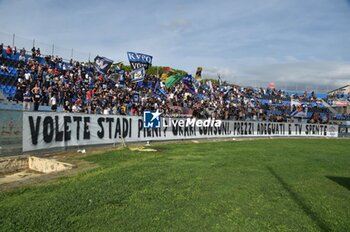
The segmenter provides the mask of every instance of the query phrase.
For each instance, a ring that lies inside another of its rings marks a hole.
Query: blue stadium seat
[[[38,63],[42,64],[46,64],[46,62],[44,58],[42,57],[37,57],[37,59]]]
[[[4,93],[7,94],[11,91],[10,90],[9,86],[6,86],[3,90]]]
[[[16,88],[15,90],[11,90],[8,95],[10,96],[8,97],[12,97],[15,96],[16,92]]]
[[[9,67],[11,76],[16,77],[17,75],[17,68],[11,67]]]
[[[17,55],[13,55],[14,60],[19,61],[19,53],[15,54]]]
[[[327,95],[326,93],[317,93],[314,95],[318,98],[320,98],[324,99],[328,96]]]

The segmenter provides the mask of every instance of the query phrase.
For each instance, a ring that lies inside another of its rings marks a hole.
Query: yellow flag
[[[197,79],[201,79],[201,77],[202,67],[198,67],[196,73],[195,78]]]
[[[168,78],[169,77],[168,73],[163,73],[161,76],[160,80],[163,82],[165,82]]]

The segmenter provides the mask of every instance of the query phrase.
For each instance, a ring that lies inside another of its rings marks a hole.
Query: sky
[[[266,87],[270,82],[274,82],[277,88],[292,90],[325,91],[350,84],[350,0],[205,0],[200,1],[176,0],[169,1],[154,0],[102,1],[88,0],[84,1],[22,0],[0,0],[0,42],[12,44],[12,35],[15,34],[15,46],[30,49],[35,38],[35,46],[40,47],[42,52],[59,54],[65,58],[70,58],[73,48],[73,57],[94,58],[96,54],[127,63],[127,51],[145,53],[153,56],[153,65],[166,66],[184,70],[193,74],[198,66],[203,66],[203,78],[216,78],[219,73],[223,80],[241,85]]]

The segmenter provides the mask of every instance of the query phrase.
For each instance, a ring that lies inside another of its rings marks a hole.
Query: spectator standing
[[[19,56],[19,59],[20,65],[24,65],[25,63],[25,55],[22,54],[22,51]]]
[[[31,75],[30,71],[29,71],[25,73],[24,76],[26,83],[30,83],[31,81]]]
[[[33,98],[34,107],[34,111],[38,111],[39,109],[40,104],[42,101],[42,96],[40,92],[40,87],[39,89],[38,84],[36,84],[34,88],[32,90],[33,97],[32,100]]]
[[[28,86],[27,89],[25,93],[23,95],[23,110],[30,110],[31,108],[31,94],[30,89]]]
[[[64,112],[72,112],[71,106],[69,102],[70,101],[65,101],[64,104],[63,109],[64,107]]]
[[[79,113],[80,112],[80,108],[77,101],[76,101],[73,106],[72,108],[72,112],[75,113]]]
[[[31,51],[32,53],[32,58],[35,59],[36,55],[36,50],[34,46]]]
[[[23,96],[22,83],[18,82],[16,86],[16,92],[14,98],[14,99],[17,103],[17,105],[20,100],[22,103],[23,99]]]
[[[12,48],[9,46],[8,45],[6,52],[7,56],[10,57],[12,56]]]
[[[36,52],[36,56],[39,57],[41,56],[41,53],[40,48],[37,48]]]
[[[109,115],[110,113],[110,109],[107,107],[105,107],[103,111],[104,116],[105,115]]]
[[[49,104],[49,100],[48,91],[46,87],[42,87],[41,96],[42,94],[42,105],[46,104],[47,107]]]
[[[33,97],[34,107],[34,111],[38,111],[39,109],[40,104],[42,101],[42,97],[40,93],[41,92],[36,92],[38,93],[34,93]]]
[[[0,46],[0,59],[2,57],[3,53],[3,43],[1,43]]]
[[[22,48],[20,51],[20,55],[23,56],[25,56],[26,51],[25,48]]]
[[[52,112],[56,112],[57,108],[57,102],[56,93],[53,93],[52,97],[50,99],[50,104]]]

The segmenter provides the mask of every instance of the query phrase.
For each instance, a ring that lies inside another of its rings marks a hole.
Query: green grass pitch
[[[72,177],[66,177],[38,186],[0,193],[0,231],[350,231],[350,140],[316,139],[265,139],[225,142],[213,142],[166,144],[152,145],[158,152],[147,152],[131,151],[127,149],[88,156],[83,158],[100,166]]]

